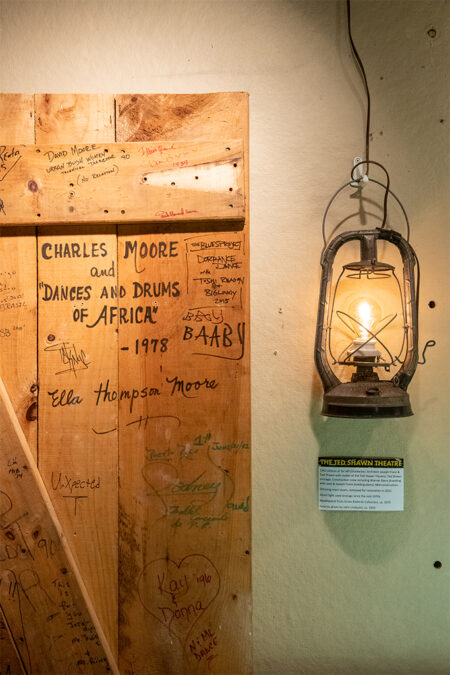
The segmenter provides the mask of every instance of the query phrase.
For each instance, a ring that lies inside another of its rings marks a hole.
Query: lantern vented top
[[[377,238],[375,234],[371,233],[362,233],[360,239],[360,260],[355,262],[349,263],[342,268],[356,272],[356,274],[348,276],[355,277],[360,277],[367,276],[368,278],[375,277],[379,278],[384,276],[388,276],[389,272],[395,269],[392,265],[378,261],[377,254]]]

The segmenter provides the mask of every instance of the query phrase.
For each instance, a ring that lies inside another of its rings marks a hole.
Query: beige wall
[[[247,90],[251,98],[251,198],[252,256],[254,612],[255,672],[261,675],[295,674],[332,675],[434,675],[447,673],[448,613],[448,385],[448,239],[449,215],[448,4],[440,0],[355,0],[353,33],[366,67],[373,100],[372,157],[388,165],[394,190],[405,203],[412,225],[412,241],[422,261],[421,345],[430,337],[439,341],[409,387],[415,416],[405,420],[359,421],[320,418],[321,387],[313,366],[313,345],[319,277],[320,223],[329,195],[347,180],[353,156],[363,153],[364,93],[349,52],[344,3],[331,1],[131,1],[8,0],[0,2],[0,90],[4,92],[193,92]],[[405,513],[320,513],[317,508],[316,465],[318,454],[402,455],[406,462]],[[356,210],[356,201],[344,196],[331,215],[331,223]],[[368,192],[367,212],[380,214],[381,190]],[[403,227],[398,212],[392,209],[391,226]],[[442,570],[433,568],[434,560],[442,560]]]

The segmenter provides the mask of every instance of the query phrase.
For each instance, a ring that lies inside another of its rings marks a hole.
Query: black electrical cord
[[[364,84],[367,98],[366,130],[365,139],[366,148],[365,149],[365,158],[368,163],[370,159],[369,154],[370,128],[371,108],[371,98],[364,66],[356,48],[352,35],[351,28],[351,5],[350,0],[347,0],[347,17],[348,35],[352,50],[353,55],[359,67]],[[369,166],[367,169],[367,176],[369,173]]]
[[[387,202],[389,193],[393,194],[390,190],[390,177],[388,171],[381,163],[371,160],[369,155],[370,133],[371,107],[371,100],[366,73],[361,59],[356,48],[351,31],[351,0],[347,0],[347,24],[349,41],[352,49],[353,56],[358,65],[364,85],[367,98],[366,131],[365,134],[365,160],[355,164],[351,172],[351,181],[347,185],[353,183],[357,180],[354,176],[354,172],[357,167],[366,164],[368,177],[370,164],[378,165],[385,172],[386,178],[386,185],[381,184],[385,189],[383,208],[383,221],[380,229],[385,228],[387,217]],[[418,258],[414,253],[417,267],[417,274],[416,297],[415,301],[417,317],[419,313],[420,281],[420,266]],[[426,343],[422,353],[422,359],[417,361],[419,365],[425,364],[426,360],[425,354],[427,349],[436,345],[436,340],[428,340]],[[322,231],[325,242],[325,218],[331,203],[334,199],[345,186],[343,186],[333,196],[327,207],[322,225]],[[401,203],[399,202],[405,216],[408,228],[408,242],[409,240],[409,223],[404,209]]]
[[[363,164],[367,164],[366,174],[368,177],[370,165],[373,164],[379,166],[386,173],[386,182],[383,209],[383,219],[381,229],[385,228],[387,217],[387,203],[390,185],[390,179],[388,171],[381,163],[370,160],[370,152],[369,148],[370,142],[371,98],[365,69],[354,42],[351,30],[351,0],[347,0],[347,21],[348,35],[354,58],[358,65],[363,81],[367,98],[367,111],[366,120],[365,143],[365,159],[354,166],[351,172],[351,177],[352,181],[358,180],[354,176],[355,169]]]

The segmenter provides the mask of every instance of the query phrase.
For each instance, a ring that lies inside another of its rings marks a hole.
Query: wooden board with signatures
[[[0,95],[0,163],[5,177],[0,183],[0,253],[0,355],[0,371],[96,613],[122,675],[215,675],[246,675],[251,672],[251,572],[248,147],[248,96],[242,92],[193,95]],[[9,648],[0,654],[0,673],[5,671],[15,652]],[[0,476],[9,470],[0,436]],[[9,553],[0,537],[0,585],[3,579],[1,560]],[[92,164],[97,153],[105,167],[100,170]],[[87,662],[75,672],[96,672]],[[3,630],[0,637],[5,642],[12,637]]]
[[[3,226],[10,225],[80,223],[128,223],[194,221],[244,221],[243,164],[243,143],[239,140],[226,143],[175,141],[171,142],[129,143],[76,143],[70,144],[6,145],[0,146],[0,221]]]

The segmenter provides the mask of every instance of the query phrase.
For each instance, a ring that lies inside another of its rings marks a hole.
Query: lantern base
[[[333,417],[350,418],[390,418],[412,416],[412,411],[408,393],[399,387],[394,386],[391,381],[380,381],[376,382],[366,381],[359,381],[355,382],[341,383],[324,394],[322,415]]]

